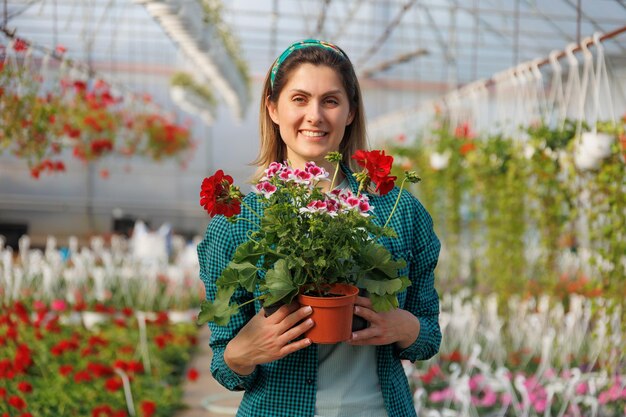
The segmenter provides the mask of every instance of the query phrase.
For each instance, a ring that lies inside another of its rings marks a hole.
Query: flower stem
[[[258,223],[253,221],[246,218],[241,217],[237,217],[236,220],[237,221],[246,221],[260,228],[261,227]]]
[[[254,214],[257,218],[262,219],[262,217],[249,205],[242,199],[241,201],[242,205],[243,205]]]
[[[256,297],[245,302],[239,305],[239,308],[243,307],[245,305],[260,299],[264,298],[264,295],[259,295],[261,296]]]
[[[331,192],[334,188],[336,179],[338,175],[339,167],[339,163],[337,163],[335,167],[335,171],[331,182],[330,188]]]
[[[383,228],[387,227],[387,226],[391,219],[399,203],[401,195],[403,191],[405,182],[406,182],[407,178],[404,178],[401,184],[399,193],[398,194],[397,198],[391,212],[390,213],[387,220],[384,225]]]

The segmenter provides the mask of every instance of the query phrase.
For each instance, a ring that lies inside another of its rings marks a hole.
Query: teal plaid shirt
[[[414,314],[420,321],[420,332],[416,341],[406,349],[400,350],[393,345],[377,346],[377,370],[386,409],[390,417],[416,416],[412,396],[401,362],[402,358],[413,361],[428,359],[437,353],[440,345],[441,333],[438,321],[439,313],[439,298],[434,286],[434,273],[440,250],[440,243],[434,232],[431,216],[416,198],[408,192],[403,192],[398,206],[389,224],[397,233],[398,238],[384,238],[380,240],[395,256],[406,260],[408,272],[412,285],[398,297],[400,307]],[[226,327],[208,323],[211,331],[210,343],[213,353],[211,371],[216,380],[229,390],[245,390],[237,416],[244,417],[313,417],[315,412],[318,350],[315,344],[273,362],[257,366],[251,375],[241,376],[232,371],[226,364],[223,356],[226,345],[262,306],[256,301],[241,308]],[[248,222],[242,221],[230,224],[222,215],[213,217],[208,226],[205,237],[198,247],[201,278],[205,285],[207,298],[214,299],[216,292],[215,281],[230,261],[237,246],[246,240],[247,233],[253,226]],[[398,186],[384,196],[370,195],[370,203],[374,208],[375,222],[382,224],[391,212],[399,191]],[[253,295],[243,290],[235,293],[233,297],[240,303],[259,295],[258,291]],[[255,195],[251,193],[244,200],[257,211],[261,208]],[[358,184],[347,168],[343,167],[354,193]],[[243,206],[241,216],[252,219],[254,215]]]

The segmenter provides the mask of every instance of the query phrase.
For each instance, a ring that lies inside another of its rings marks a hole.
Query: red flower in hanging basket
[[[463,122],[456,127],[455,131],[454,136],[460,139],[472,139],[476,136],[475,135],[471,128],[470,124],[467,122]]]
[[[462,156],[464,156],[468,154],[469,152],[473,151],[476,147],[475,143],[472,141],[467,141],[460,146],[459,151]]]
[[[17,38],[14,43],[13,45],[13,49],[17,52],[24,52],[28,50],[29,46],[27,42],[21,39]]]
[[[224,175],[223,170],[219,170],[212,176],[204,179],[201,186],[200,199],[200,203],[211,216],[221,214],[227,217],[231,217],[241,213],[241,200],[243,196],[237,187],[233,187],[233,178],[229,175]]]

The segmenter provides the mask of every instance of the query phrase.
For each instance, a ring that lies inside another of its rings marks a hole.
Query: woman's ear
[[[276,103],[272,102],[269,97],[268,95],[265,100],[265,105],[268,113],[273,122],[278,125],[278,119],[279,121],[277,107]]]
[[[353,121],[355,116],[355,112],[354,110],[350,110],[350,112],[349,112],[346,124],[346,126],[349,126]]]

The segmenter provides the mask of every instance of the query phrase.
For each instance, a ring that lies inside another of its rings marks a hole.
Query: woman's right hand
[[[309,338],[293,341],[314,325],[311,319],[305,319],[313,312],[310,306],[299,307],[297,302],[284,306],[268,317],[265,317],[265,312],[262,308],[238,333],[227,345],[224,354],[224,359],[227,365],[236,373],[243,376],[251,374],[257,365],[267,363],[284,357],[294,352],[307,347],[312,343]]]

